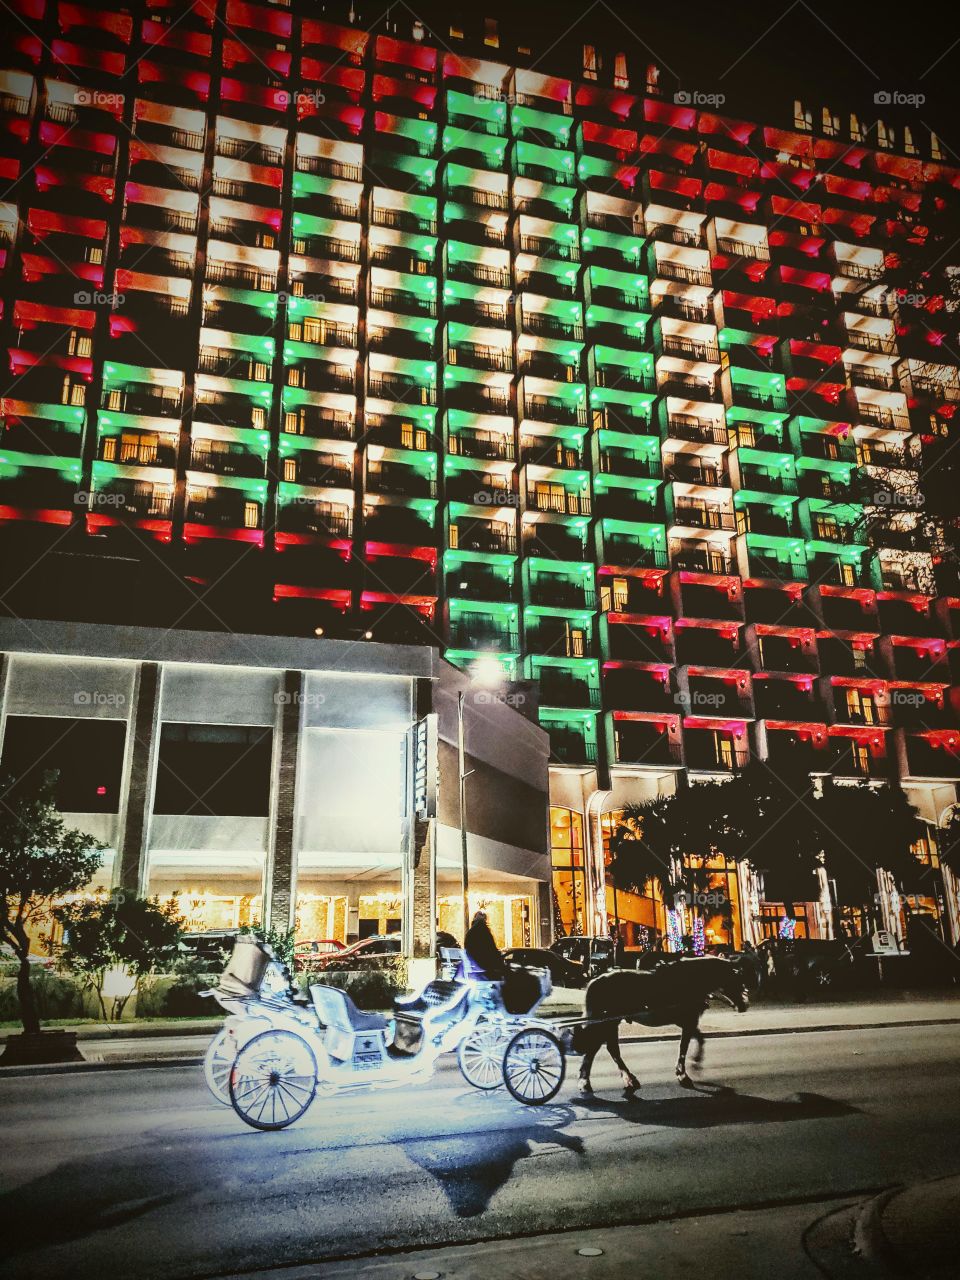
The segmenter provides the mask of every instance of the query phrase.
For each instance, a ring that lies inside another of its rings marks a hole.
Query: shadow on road
[[[578,1107],[590,1112],[614,1114],[634,1124],[646,1124],[684,1129],[711,1128],[720,1125],[778,1123],[847,1116],[858,1113],[860,1109],[845,1102],[814,1093],[799,1092],[791,1099],[771,1099],[740,1093],[733,1088],[700,1082],[680,1096],[660,1099],[646,1099],[641,1095],[620,1099],[603,1099],[594,1095],[578,1099]]]
[[[558,1147],[577,1156],[585,1155],[582,1139],[563,1133],[564,1127],[576,1123],[577,1115],[571,1106],[556,1106],[534,1111],[536,1118],[524,1126],[484,1131],[482,1142],[478,1142],[476,1134],[410,1139],[401,1144],[408,1158],[436,1180],[455,1214],[461,1218],[472,1218],[484,1213],[494,1193],[508,1182],[517,1163],[550,1147]]]

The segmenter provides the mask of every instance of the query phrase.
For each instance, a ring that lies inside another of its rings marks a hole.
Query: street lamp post
[[[464,690],[459,690],[457,696],[458,726],[459,803],[459,813],[461,856],[463,934],[464,941],[470,925],[469,900],[469,875],[466,818],[466,779],[472,771],[466,771],[466,763],[464,737]]]

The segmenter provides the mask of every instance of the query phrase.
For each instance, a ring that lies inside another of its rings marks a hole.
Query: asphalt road
[[[675,1050],[668,1044],[629,1044],[625,1055],[644,1085],[640,1100],[623,1100],[618,1078],[603,1058],[594,1072],[595,1098],[582,1101],[571,1080],[549,1107],[528,1110],[499,1092],[484,1095],[469,1088],[449,1063],[426,1086],[319,1099],[303,1121],[282,1133],[255,1133],[207,1096],[197,1068],[176,1067],[0,1079],[0,1274],[21,1278],[200,1277],[435,1243],[663,1219],[723,1207],[789,1205],[859,1192],[960,1170],[960,1026],[728,1037],[709,1043],[698,1091],[682,1091],[671,1081]]]

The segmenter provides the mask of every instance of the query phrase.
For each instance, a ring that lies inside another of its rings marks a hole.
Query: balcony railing
[[[657,273],[662,277],[687,283],[709,286],[713,281],[709,270],[696,268],[667,259],[659,259],[656,264]]]
[[[492,554],[516,554],[516,535],[499,528],[480,525],[452,525],[450,529],[450,547],[454,549]]]
[[[727,444],[727,432],[723,424],[714,422],[704,422],[693,415],[679,414],[670,414],[668,421],[668,434],[674,438],[694,442]]]
[[[674,510],[674,524],[716,530],[726,530],[733,531],[736,527],[735,514],[712,507],[680,502],[676,502]]]
[[[528,396],[524,402],[524,415],[534,420],[560,425],[587,425],[587,413],[585,408],[560,401],[553,401],[542,397]]]

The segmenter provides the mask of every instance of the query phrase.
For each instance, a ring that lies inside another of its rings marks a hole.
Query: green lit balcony
[[[594,478],[595,511],[598,517],[609,518],[636,523],[657,522],[660,518],[660,508],[658,500],[659,481],[637,477],[622,477],[601,473]]]
[[[444,155],[466,165],[474,163],[486,170],[503,168],[505,164],[508,140],[497,132],[489,132],[483,127],[478,128],[472,123],[465,126],[451,123],[444,129],[442,137],[442,150]]]
[[[399,272],[377,267],[371,269],[369,303],[371,307],[402,312],[413,312],[431,317],[436,316],[437,282],[433,276]]]
[[[317,500],[305,500],[303,493],[294,486],[281,485],[278,495],[278,531],[282,534],[309,541],[319,539],[328,542],[342,542],[351,538],[353,531],[353,510],[348,504]]]
[[[383,146],[371,147],[370,167],[380,185],[404,193],[412,191],[426,192],[436,186],[438,161],[419,154],[407,155]]]
[[[679,393],[672,404],[663,399],[658,406],[660,437],[665,446],[675,443],[682,449],[688,444],[710,446],[706,453],[713,455],[728,447],[728,437],[722,409],[718,406],[708,405],[680,405],[676,402],[687,398]]]
[[[484,210],[506,212],[509,208],[508,175],[489,171],[485,168],[451,163],[446,166],[444,181],[444,191],[447,199],[454,202],[463,209]]]
[[[480,653],[507,656],[514,659],[519,658],[520,647],[518,606],[514,604],[498,604],[460,600],[450,600],[447,606],[447,658],[452,661]],[[451,649],[456,656],[451,656]]]
[[[592,565],[580,562],[551,562],[531,557],[523,562],[523,586],[528,612],[541,608],[557,610],[592,611],[596,610],[596,595],[594,587],[594,571]]]
[[[749,495],[741,492],[734,495],[737,534],[751,533],[780,538],[797,538],[801,532],[795,509],[795,500],[791,497],[778,497],[762,498],[758,495]]]
[[[561,184],[534,178],[521,176],[514,179],[513,188],[513,210],[519,214],[526,214],[551,221],[560,220],[570,223],[575,217],[577,190],[575,186]]]
[[[570,145],[573,120],[570,116],[541,110],[529,105],[519,103],[510,109],[510,125],[513,136],[520,139],[526,138],[542,146],[550,148],[566,148]]]
[[[611,226],[609,219],[605,219],[605,227],[595,227],[591,222],[581,237],[584,261],[617,270],[643,272],[646,239],[644,235]]]
[[[103,409],[139,416],[162,417],[179,417],[181,409],[183,374],[176,370],[156,369],[109,361],[103,365]]]
[[[513,369],[513,350],[508,334],[503,331],[451,322],[446,326],[445,335],[446,361],[449,365],[461,370],[494,371],[508,374],[505,385],[509,385],[509,377]]]
[[[505,136],[507,131],[507,107],[505,102],[496,100],[486,99],[478,95],[464,93],[454,90],[448,90],[446,97],[448,119],[455,126],[469,129],[495,137]]]
[[[539,423],[563,427],[586,427],[588,422],[586,403],[586,390],[582,384],[567,384],[524,375],[520,380],[518,390],[518,407],[522,431],[526,434],[536,434]]]
[[[458,553],[447,551],[444,555],[445,585],[446,597],[452,601],[484,601],[502,603],[512,603],[514,594],[514,569],[512,561],[502,565],[471,562]]]
[[[65,460],[79,458],[85,411],[82,407],[34,403],[7,399],[4,403],[6,422],[0,433],[0,454],[6,456],[13,454],[20,456],[39,455]]]
[[[555,470],[540,466],[528,465],[523,468],[521,475],[521,489],[524,509],[561,519],[591,515],[592,507],[589,472]]]
[[[767,411],[787,411],[788,403],[784,375],[777,373],[755,373],[735,367],[729,373],[732,396],[735,404],[758,407]]]
[[[865,551],[869,540],[863,516],[863,508],[855,504],[837,504],[818,499],[804,499],[799,506],[800,521],[807,541],[808,554],[816,555],[823,551],[832,552],[840,548],[856,546]]]
[[[371,198],[370,215],[371,225],[392,228],[399,231],[418,233],[430,236],[437,236],[437,199],[430,196],[419,196],[408,192],[401,194],[395,191],[388,191],[379,186],[374,188]]]
[[[576,176],[575,157],[572,151],[520,140],[514,142],[513,153],[513,169],[518,176],[555,184],[572,184]]]
[[[597,563],[619,566],[645,568],[667,568],[668,564],[664,524],[646,523],[607,518],[597,520],[594,531]]]
[[[453,240],[446,243],[444,251],[444,270],[447,278],[472,284],[489,285],[509,290],[512,283],[509,253],[505,250],[490,249]]]
[[[736,529],[736,519],[728,499],[724,499],[720,491],[716,491],[716,497],[706,498],[698,487],[672,482],[664,487],[665,522],[672,535],[677,533],[688,537],[699,531],[706,535],[721,534],[732,535]]]
[[[783,455],[791,453],[790,445],[785,440],[785,434],[782,426],[778,421],[768,424],[745,420],[740,415],[740,411],[734,409],[728,419],[727,427],[730,449],[747,449],[769,454]]]
[[[538,681],[541,709],[599,709],[601,704],[598,663],[595,658],[572,658],[549,655],[530,655],[524,661],[525,678]]]
[[[517,287],[529,293],[542,295],[548,298],[572,299],[576,296],[579,266],[560,259],[524,252],[516,255]]]
[[[446,416],[448,456],[471,460],[512,462],[515,457],[512,418],[485,419],[483,415],[467,413],[453,408],[447,410]]]
[[[541,558],[553,562],[582,562],[588,555],[587,545],[589,520],[585,517],[578,517],[568,521],[552,521],[539,515],[532,518],[528,517],[522,525],[524,556]]]
[[[656,481],[662,476],[662,469],[658,439],[652,435],[646,438],[631,433],[595,427],[592,438],[592,455],[596,481],[610,477],[639,482],[636,487],[647,488],[646,482]]]
[[[495,557],[494,563],[503,563],[516,558],[517,548],[514,513],[511,508],[504,508],[498,514],[500,518],[475,514],[474,505],[450,501],[448,508],[447,544],[450,550],[463,553],[470,553],[476,557]]]
[[[550,734],[551,758],[562,764],[591,764],[598,760],[596,716],[594,712],[574,709],[566,710],[552,707],[539,712],[540,726]]]
[[[294,440],[284,437],[280,440],[280,458],[281,472],[285,486],[293,484],[306,488],[328,488],[353,489],[353,452],[329,452],[316,450],[311,442],[300,439]]]
[[[395,499],[434,499],[437,495],[437,457],[431,451],[420,456],[372,444],[367,446],[364,483],[366,492],[387,495]]]
[[[738,570],[742,577],[768,579],[779,584],[807,580],[811,575],[802,540],[796,537],[751,531],[744,534],[738,541]]]
[[[448,457],[444,462],[445,478],[445,493],[448,500],[490,508],[515,506],[517,501],[512,487],[512,467],[507,464],[491,464],[486,468],[469,465],[469,460]]]
[[[395,163],[397,156],[430,157],[436,152],[438,141],[438,127],[430,121],[379,111],[375,115],[376,139],[378,146],[388,147]],[[420,180],[428,170],[415,169],[410,171]]]
[[[418,405],[404,405],[391,412],[366,412],[365,425],[371,442],[382,446],[411,451],[418,454],[435,451],[436,442],[434,431],[434,410]]]
[[[369,367],[367,379],[367,398],[372,399],[426,406],[435,406],[437,402],[436,373],[437,365],[433,362],[424,362],[372,354],[369,358]]]
[[[798,494],[798,486],[792,457],[773,458],[760,452],[752,453],[748,450],[738,450],[731,464],[736,486],[745,498],[775,494],[793,497]]]
[[[592,629],[592,614],[559,609],[554,611],[542,607],[533,611],[524,609],[525,647],[529,653],[580,659],[596,657]]]
[[[514,312],[508,290],[462,282],[448,278],[444,283],[443,292],[447,317],[469,324],[486,324],[508,328],[512,323]]]
[[[580,262],[580,251],[579,228],[574,224],[522,214],[516,220],[515,251],[541,257],[551,257],[570,262]]]
[[[653,353],[628,350],[602,345],[594,345],[590,352],[590,363],[594,384],[591,394],[591,405],[616,404],[629,407],[636,416],[650,417],[657,389]],[[644,336],[641,329],[635,329],[637,345],[644,345]],[[591,316],[597,309],[591,308],[588,312],[588,324],[591,324]],[[622,340],[626,336],[621,333],[614,335]],[[596,328],[604,327],[601,321]]]

